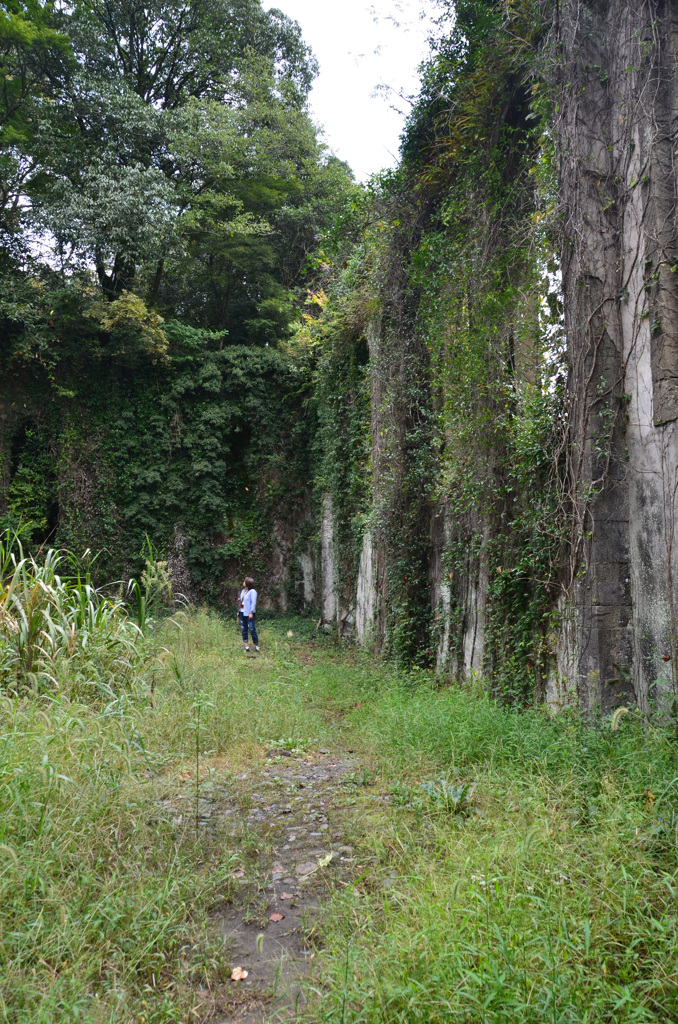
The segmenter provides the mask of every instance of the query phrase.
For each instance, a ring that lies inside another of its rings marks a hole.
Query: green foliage
[[[263,584],[278,531],[289,521],[293,552],[309,549],[313,530],[305,484],[314,476],[310,467],[309,362],[305,354],[277,351],[289,338],[319,273],[311,254],[352,188],[350,171],[320,144],[305,103],[317,67],[294,21],[254,0],[217,0],[184,6],[171,0],[74,4],[69,7],[15,3],[0,26],[0,56],[4,62],[6,132],[0,123],[0,157],[17,180],[7,193],[4,262],[0,262],[0,364],[3,376],[0,493],[0,522],[32,524],[33,540],[103,550],[97,569],[104,578],[138,576],[144,565],[138,553],[147,536],[167,562],[180,557],[186,576],[193,574],[192,595],[219,599],[242,571],[242,559]],[[21,64],[25,93],[15,98],[11,62]],[[292,605],[299,600],[291,572]]]
[[[44,542],[54,530],[57,506],[56,478],[53,454],[50,448],[49,433],[44,423],[28,422],[14,433],[11,446],[5,457],[9,464],[4,468],[5,478],[10,478],[5,511],[0,518],[0,528],[22,529],[22,537],[25,544],[37,541]]]
[[[34,177],[35,170],[25,153],[35,144],[37,120],[46,101],[51,101],[65,84],[72,58],[68,36],[57,31],[55,6],[52,2],[42,3],[38,0],[8,0],[0,11],[0,176],[3,185],[0,191],[0,269],[4,269],[11,258],[18,256],[21,251],[19,232],[24,211],[21,202],[27,180]]]
[[[172,0],[97,5],[82,2],[56,10],[36,4],[6,17],[7,54],[68,51],[59,74],[48,63],[38,85],[25,70],[5,76],[6,117],[22,117],[27,126],[23,134],[5,135],[6,159],[17,183],[5,196],[17,245],[28,232],[39,238],[63,278],[94,270],[103,294],[110,301],[134,290],[152,306],[160,304],[167,313],[232,332],[233,340],[267,343],[286,337],[298,302],[297,291],[318,231],[330,222],[351,177],[346,167],[324,153],[304,104],[317,67],[295,23],[277,11],[265,11],[258,0],[212,0],[184,9]],[[11,93],[15,77],[30,100],[15,99]]]
[[[16,520],[31,519],[36,540],[56,529],[55,542],[77,551],[91,546],[104,551],[96,569],[102,578],[140,577],[146,557],[139,554],[149,538],[161,559],[171,557],[181,545],[197,595],[216,600],[242,575],[244,559],[257,580],[265,585],[276,522],[299,523],[296,542],[308,545],[308,482],[312,475],[310,442],[314,421],[307,411],[311,384],[307,361],[271,348],[223,347],[223,333],[192,328],[170,319],[163,323],[131,294],[90,311],[67,291],[43,297],[50,303],[51,367],[32,354],[25,338],[20,339],[8,365],[18,367],[29,391],[7,439],[17,450],[15,472],[10,489],[9,512]],[[72,337],[74,319],[81,332]],[[85,335],[81,321],[93,325]]]
[[[409,683],[409,679],[357,675],[335,681],[316,682],[334,713],[343,710],[342,732],[377,772],[377,783],[392,793],[393,810],[380,815],[373,796],[364,837],[355,851],[361,871],[358,885],[342,887],[334,897],[315,989],[323,998],[309,1008],[308,1019],[338,1024],[348,1006],[353,1020],[374,1024],[460,1020],[497,1024],[519,1021],[630,1022],[657,1024],[676,1015],[676,987],[661,966],[674,957],[676,861],[676,751],[674,737],[659,721],[626,716],[616,732],[611,719],[584,724],[574,716],[508,709],[477,691]],[[420,780],[435,777],[462,788],[469,778],[476,785],[468,815],[447,814],[440,800],[423,798]]]
[[[231,854],[201,838],[179,833],[163,804],[168,788],[155,779],[155,770],[169,763],[165,751],[145,750],[140,728],[146,730],[155,716],[149,701],[125,697],[124,668],[120,678],[110,686],[117,696],[93,707],[86,695],[55,693],[49,702],[0,698],[0,731],[2,738],[0,808],[0,917],[2,925],[0,1016],[9,1021],[81,1020],[88,1022],[142,1018],[159,1024],[184,1020],[195,1005],[193,991],[209,976],[214,984],[225,978],[223,939],[205,930],[209,912],[224,895]]]
[[[253,779],[269,747],[351,746],[355,763],[345,779],[362,812],[352,823],[357,883],[338,887],[325,905],[304,1017],[338,1023],[345,1007],[363,1024],[459,1019],[492,1024],[551,1021],[659,1024],[676,1016],[676,992],[670,973],[676,938],[676,744],[660,722],[634,713],[583,725],[575,716],[508,709],[480,692],[437,686],[420,671],[416,683],[386,666],[334,651],[304,619],[267,624],[265,657],[256,662],[239,662],[234,626],[204,613],[165,623],[153,701],[124,698],[98,707],[57,694],[47,703],[29,696],[0,703],[0,895],[2,1012],[8,1020],[146,1020],[165,1024],[216,1011],[232,966],[221,926],[233,861],[248,856],[248,846],[225,841],[215,814],[195,828],[194,801],[211,788],[236,799],[248,794],[243,772]],[[443,778],[450,796],[473,780],[473,800],[463,813],[447,813],[444,798],[427,798],[420,782]],[[345,807],[336,804],[332,821],[342,829]]]
[[[145,563],[140,580],[130,579],[127,585],[127,599],[133,610],[138,628],[144,634],[162,614],[173,607],[175,597],[173,593],[171,575],[167,560],[160,559],[147,536],[143,552],[145,559]]]
[[[123,291],[122,295],[110,303],[93,308],[90,315],[99,319],[102,331],[112,336],[116,349],[109,348],[109,352],[119,351],[122,356],[126,351],[125,345],[140,344],[145,352],[156,357],[165,357],[168,345],[167,338],[162,328],[163,318],[153,311],[149,311],[142,299],[131,293]]]
[[[417,335],[412,305],[406,297],[401,304],[390,300],[391,293],[405,284],[397,278],[401,247],[410,236],[397,218],[399,179],[386,179],[382,186],[373,183],[369,198],[357,196],[341,227],[344,240],[327,253],[336,265],[333,274],[326,265],[327,289],[309,297],[309,312],[297,334],[296,345],[311,351],[317,360],[316,383],[319,423],[316,485],[319,492],[331,494],[335,518],[340,596],[343,607],[351,609],[365,531],[371,532],[375,546],[384,556],[385,578],[377,581],[385,599],[384,648],[404,663],[430,661],[427,603],[429,553],[426,517],[432,474],[430,387],[426,378],[426,358]],[[352,233],[358,239],[349,252],[345,238]]]
[[[453,784],[443,776],[432,780],[428,780],[421,784],[421,788],[426,796],[435,804],[439,805],[449,813],[458,814],[468,814],[471,810],[471,800],[476,784],[470,783]]]
[[[9,530],[0,535],[0,690],[17,694],[28,688],[37,693],[68,692],[72,697],[105,704],[135,687],[145,668],[148,656],[140,631],[132,622],[122,601],[108,596],[92,584],[88,565],[82,574],[64,554],[49,549],[41,561],[24,556],[20,538]]]
[[[452,116],[435,113],[435,131],[444,141],[437,167],[418,171],[412,151],[408,159],[420,187],[437,190],[437,217],[427,229],[412,264],[422,294],[419,315],[432,356],[432,377],[437,394],[440,473],[439,498],[446,508],[449,538],[445,561],[451,583],[454,660],[460,665],[468,573],[487,574],[485,657],[497,690],[512,698],[527,699],[539,693],[551,652],[547,638],[555,596],[564,530],[564,512],[561,499],[559,452],[562,417],[562,335],[554,274],[558,241],[551,224],[553,173],[548,129],[549,107],[536,80],[541,11],[529,3],[516,5],[511,12],[511,32],[491,4],[460,4],[452,36],[432,63],[456,68],[453,86],[456,103]]]
[[[304,327],[305,340],[311,340],[318,353],[314,393],[318,409],[318,428],[315,440],[315,483],[319,503],[325,493],[331,496],[338,551],[339,555],[336,580],[339,593],[349,596],[355,587],[364,532],[368,525],[370,472],[370,422],[368,352],[367,342],[352,314],[339,299],[338,305],[317,322],[308,317]],[[325,297],[319,299],[322,309]]]
[[[336,245],[321,316],[299,331],[318,347],[320,421],[329,423],[320,440],[330,473],[321,470],[318,483],[330,490],[344,520],[356,517],[373,531],[384,569],[376,586],[382,595],[385,647],[406,663],[430,664],[446,633],[444,657],[451,671],[464,671],[464,643],[474,600],[483,605],[485,666],[498,692],[524,701],[539,693],[551,653],[549,637],[565,521],[559,472],[563,414],[562,336],[556,275],[558,238],[553,222],[554,178],[548,95],[539,77],[539,49],[544,13],[539,4],[523,2],[506,6],[475,0],[444,5],[443,33],[423,71],[423,89],[404,136],[402,168],[374,183],[342,223],[343,244]],[[338,373],[367,335],[372,340],[362,382]],[[354,444],[340,419],[361,401],[361,425],[370,456]],[[435,582],[441,604],[431,616],[430,591]],[[339,543],[353,553],[357,548],[345,529]],[[356,479],[362,483],[361,504],[356,499]]]

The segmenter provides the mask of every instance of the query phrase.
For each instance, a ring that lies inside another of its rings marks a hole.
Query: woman
[[[254,580],[250,577],[246,577],[244,581],[244,586],[245,592],[242,604],[241,625],[242,623],[242,636],[246,653],[250,650],[248,639],[248,630],[251,637],[256,651],[259,651],[258,635],[256,629],[256,614],[257,592],[254,588]]]
[[[242,618],[244,597],[247,589],[245,585],[245,581],[243,581],[243,585],[239,596],[237,600],[237,612],[236,617],[239,630],[242,632]]]

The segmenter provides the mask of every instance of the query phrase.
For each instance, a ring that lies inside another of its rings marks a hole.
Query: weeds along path
[[[678,1018],[678,750],[673,729],[629,715],[585,726],[572,716],[503,708],[479,691],[437,685],[424,672],[397,673],[356,653],[322,643],[300,623],[288,632],[272,627],[266,656],[235,663],[240,690],[229,721],[256,740],[231,778],[228,800],[213,805],[227,844],[239,865],[230,876],[229,902],[214,918],[228,951],[228,968],[249,972],[223,986],[219,1022],[295,1020],[300,1024],[531,1024],[657,1023]]]
[[[119,677],[107,661],[105,682],[96,673],[97,635],[90,638],[89,655],[61,665],[58,689],[0,692],[0,1020],[5,1024],[47,1024],[74,1019],[84,1024],[177,1024],[189,1021],[264,1020],[303,1006],[300,983],[308,978],[320,945],[319,910],[358,870],[353,848],[371,801],[361,795],[357,755],[348,754],[342,728],[346,707],[332,695],[359,690],[370,674],[367,662],[343,657],[315,638],[311,622],[263,624],[261,657],[246,658],[233,623],[198,612],[164,625],[155,642],[142,641]],[[231,979],[235,967],[241,967],[242,981]]]
[[[186,1024],[191,1021],[219,1024],[515,1024],[657,1024],[678,1019],[678,745],[674,727],[630,713],[584,726],[573,716],[503,708],[478,690],[438,684],[424,672],[400,673],[316,634],[308,620],[262,623],[262,656],[245,657],[234,624],[201,612],[168,624],[135,655],[134,669],[118,681],[107,661],[106,685],[93,686],[91,665],[81,657],[71,674],[62,666],[58,690],[0,695],[0,1024]]]
[[[178,829],[194,828],[208,847],[228,849],[232,867],[226,880],[225,899],[214,907],[207,926],[214,939],[221,937],[226,968],[221,983],[198,991],[199,1006],[210,1007],[209,1018],[224,1024],[263,1024],[270,1021],[299,1020],[309,1013],[308,998],[322,946],[327,909],[336,891],[353,885],[367,866],[360,859],[359,846],[368,824],[379,816],[390,798],[370,786],[371,776],[358,752],[348,748],[342,731],[346,708],[332,694],[350,676],[349,691],[370,673],[366,659],[338,651],[332,642],[317,636],[310,621],[272,623],[260,654],[245,654],[227,626],[222,631],[216,681],[212,672],[215,650],[208,642],[202,654],[196,651],[196,634],[201,628],[214,636],[215,622],[192,619],[169,640],[169,663],[180,691],[190,693],[197,663],[211,666],[199,689],[191,696],[196,754],[178,775],[182,786],[162,803]],[[229,709],[233,717],[225,726],[229,737],[217,736],[213,727]]]

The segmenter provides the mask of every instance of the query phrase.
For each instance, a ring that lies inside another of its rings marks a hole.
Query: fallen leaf
[[[284,892],[280,894],[279,899],[284,900],[291,900],[295,898],[296,894]]]
[[[248,976],[248,971],[239,966],[233,968],[231,975],[231,980],[236,981],[240,981],[246,979]]]
[[[275,912],[270,915],[268,920],[275,923],[282,921],[286,915],[276,912]]]
[[[318,868],[323,868],[329,865],[332,860],[334,856],[334,852],[330,852],[330,853],[318,859],[317,864]]]

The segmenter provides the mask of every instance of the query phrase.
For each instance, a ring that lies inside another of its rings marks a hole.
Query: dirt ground
[[[320,945],[323,907],[336,887],[353,884],[363,867],[356,854],[355,835],[359,834],[358,818],[361,812],[358,788],[365,780],[350,753],[335,754],[327,750],[307,755],[272,749],[264,765],[239,773],[236,798],[232,786],[205,783],[200,808],[204,826],[216,829],[231,849],[239,852],[241,866],[232,872],[229,908],[215,922],[224,937],[231,968],[240,979],[231,981],[219,1001],[222,1009],[214,1019],[220,1024],[256,1024],[294,1020],[304,1004],[303,981],[307,980]]]

